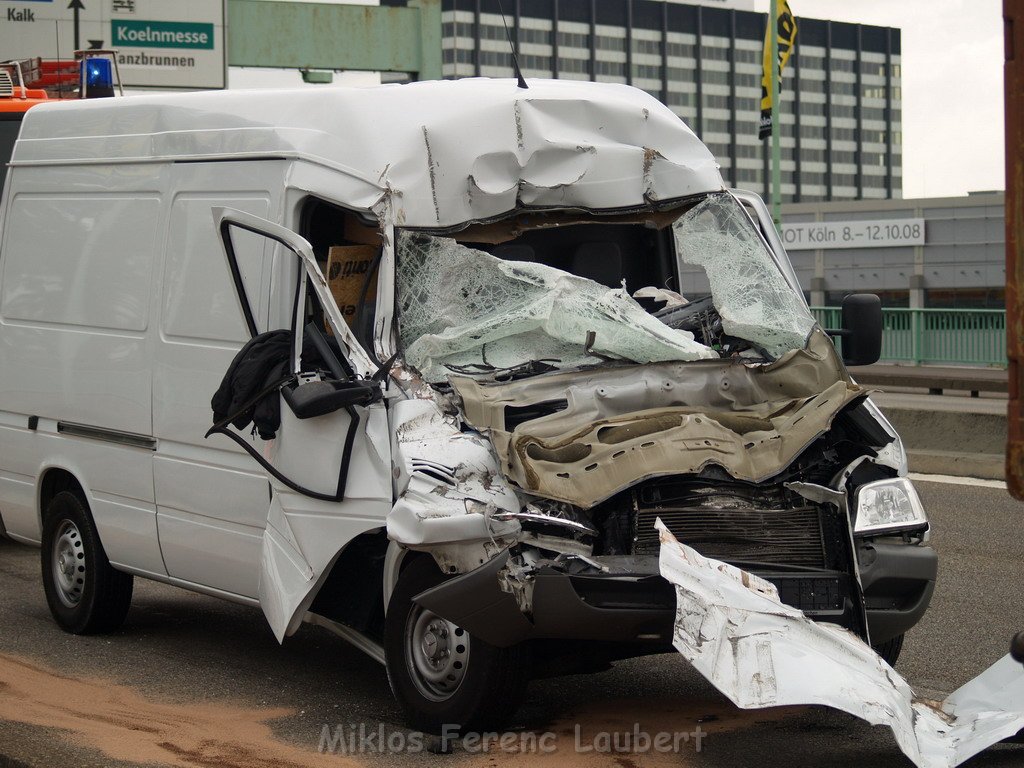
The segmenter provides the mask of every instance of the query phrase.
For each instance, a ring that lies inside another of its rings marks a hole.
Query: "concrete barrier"
[[[876,396],[876,401],[899,433],[908,452],[908,458],[911,471],[932,474],[943,474],[1001,480],[1005,479],[1004,457],[1007,434],[1007,419],[1005,411],[996,410],[1004,404],[987,402],[985,412],[980,412],[981,401],[965,398],[941,397],[943,408],[929,407],[929,402],[936,403],[940,399],[929,396],[918,397],[920,404],[907,405],[902,397],[900,405],[886,405],[886,395]],[[952,402],[952,406],[960,406],[965,410],[954,410],[951,406],[951,401],[963,400],[962,404]]]

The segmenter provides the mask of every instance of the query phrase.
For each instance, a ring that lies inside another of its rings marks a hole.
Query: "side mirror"
[[[1024,631],[1014,636],[1011,645],[1011,656],[1017,661],[1024,664]]]
[[[882,337],[882,316],[880,298],[874,294],[850,294],[845,297],[842,304],[842,329],[826,331],[831,335],[842,338],[842,356],[845,364],[849,366],[869,365],[878,361],[881,355]]]
[[[334,412],[347,407],[358,405],[363,406],[368,405],[381,399],[382,393],[379,382],[371,380],[339,381],[335,380],[323,380],[287,386],[281,390],[285,400],[298,419],[312,418]]]

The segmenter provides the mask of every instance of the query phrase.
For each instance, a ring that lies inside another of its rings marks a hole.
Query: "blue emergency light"
[[[112,62],[105,58],[88,58],[81,61],[83,89],[84,98],[97,98],[114,97]]]

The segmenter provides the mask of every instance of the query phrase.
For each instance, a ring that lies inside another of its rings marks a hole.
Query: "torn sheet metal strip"
[[[941,702],[930,702],[916,695],[910,685],[857,636],[835,625],[814,623],[798,610],[782,603],[775,586],[738,568],[705,557],[674,538],[659,519],[661,575],[677,588],[677,612],[673,641],[677,650],[705,677],[740,708],[757,709],[778,706],[821,705],[844,711],[875,725],[889,726],[903,752],[920,768],[952,768],[990,746],[1024,729],[1024,669],[1008,656]]]

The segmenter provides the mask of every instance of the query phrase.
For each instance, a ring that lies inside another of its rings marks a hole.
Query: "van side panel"
[[[158,303],[159,309],[154,360],[154,435],[160,440],[154,468],[161,550],[170,576],[251,598],[257,597],[261,543],[269,506],[269,489],[266,477],[248,455],[222,436],[203,437],[211,425],[210,401],[237,350],[249,337],[211,210],[215,205],[235,208],[266,218],[274,218],[284,183],[286,161],[183,163],[174,166]],[[260,331],[268,330],[270,290],[274,277],[275,252],[263,238],[238,230],[232,235],[238,262]]]
[[[12,169],[0,249],[0,503],[9,532],[22,540],[39,541],[38,485],[44,472],[53,467],[73,473],[84,489],[110,561],[150,573],[165,573],[157,542],[151,447],[117,442],[124,433],[145,438],[152,435],[152,379],[150,359],[151,298],[163,215],[161,186],[166,171],[159,165],[120,167],[17,167]],[[99,439],[60,431],[70,425],[98,430]],[[30,417],[39,417],[35,429],[30,429]]]
[[[0,319],[5,327],[2,358],[5,410],[58,417],[62,420],[144,435],[151,433],[151,383],[145,343],[156,235],[160,218],[160,195],[150,194],[13,194],[5,226],[3,275],[0,279]]]

